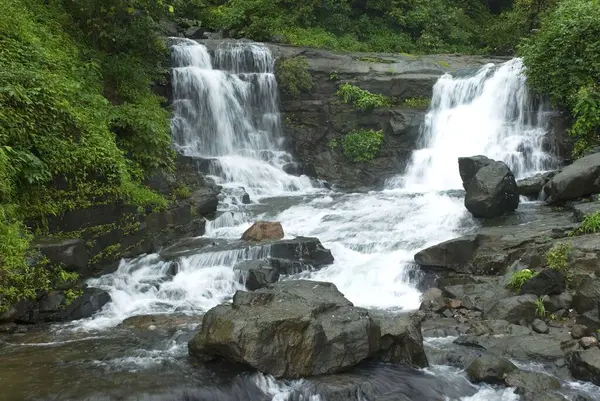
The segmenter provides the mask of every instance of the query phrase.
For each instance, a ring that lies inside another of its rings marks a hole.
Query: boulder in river
[[[550,390],[556,390],[561,387],[560,382],[555,378],[543,373],[520,370],[514,370],[506,375],[504,382],[507,386],[516,388],[516,393],[523,395],[533,395],[533,394],[546,392]]]
[[[258,242],[268,240],[276,240],[283,239],[284,233],[282,226],[279,222],[257,221],[249,228],[244,232],[242,236],[242,240],[247,241],[253,241]]]
[[[476,155],[478,156],[464,157],[458,157],[459,172],[461,179],[463,183],[463,188],[466,190],[468,186],[473,179],[477,173],[481,168],[490,164],[495,161],[483,155]]]
[[[595,194],[600,193],[600,153],[595,153],[579,159],[570,165],[565,167],[562,171],[553,177],[544,187],[544,193],[546,194],[548,203],[557,203]]]
[[[307,270],[307,268],[313,269],[317,269],[334,262],[334,258],[330,250],[324,247],[318,238],[312,237],[299,237],[289,240],[277,241],[270,244],[269,258],[269,262],[276,271],[281,274],[295,274]]]
[[[491,355],[482,355],[472,361],[466,369],[467,375],[471,381],[477,383],[481,382],[493,384],[499,384],[504,383],[505,377],[508,374],[518,369],[513,363],[506,359]]]
[[[542,190],[545,185],[553,176],[557,174],[556,170],[551,172],[537,174],[533,176],[522,179],[517,181],[517,191],[519,195],[524,196],[531,198],[537,199],[542,192]]]
[[[253,292],[237,291],[231,304],[222,304],[209,310],[203,317],[202,328],[189,343],[189,351],[192,356],[205,360],[220,358],[234,362],[239,362],[276,377],[290,379],[338,372],[353,366],[377,353],[380,346],[380,328],[363,309],[357,308],[340,293],[333,283],[297,280],[276,283]]]
[[[475,217],[482,217],[487,218],[500,216],[504,214],[512,212],[517,209],[519,202],[519,196],[517,192],[517,187],[514,175],[505,163],[497,160],[492,163],[481,167],[466,187],[465,206]]]
[[[567,354],[566,358],[569,369],[573,377],[579,380],[590,381],[600,387],[600,348],[595,347],[587,350],[579,350]]]

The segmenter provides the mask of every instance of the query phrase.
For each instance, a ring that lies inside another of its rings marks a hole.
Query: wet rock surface
[[[479,357],[472,361],[466,369],[466,371],[470,380],[476,383],[483,382],[493,384],[499,384],[504,383],[505,377],[511,372],[517,370],[517,367],[512,363],[506,359],[489,355],[485,355]]]
[[[283,229],[280,223],[276,222],[258,221],[245,231],[242,236],[242,240],[247,241],[254,241],[259,242],[269,240],[278,240],[283,239],[284,235]]]
[[[238,262],[233,268],[236,271],[241,272],[241,283],[244,284],[247,289],[251,291],[262,288],[269,284],[275,283],[279,280],[280,274],[272,268],[268,260],[250,260]]]
[[[558,203],[594,194],[600,193],[600,153],[595,153],[579,159],[564,168],[547,183],[544,188],[548,203]]]

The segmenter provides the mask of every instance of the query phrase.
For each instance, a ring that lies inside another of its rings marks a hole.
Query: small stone
[[[442,312],[443,317],[444,316],[450,318],[454,316],[453,312],[450,310],[447,309]]]
[[[583,337],[579,339],[579,344],[585,349],[587,349],[598,346],[598,341],[595,337],[587,336],[588,337]]]
[[[578,339],[589,336],[593,333],[591,331],[587,326],[583,325],[581,325],[577,324],[579,325],[574,325],[571,329],[571,337],[574,339]]]
[[[251,202],[250,195],[248,193],[244,193],[241,200],[243,204],[250,204]]]
[[[535,319],[532,323],[532,329],[536,332],[542,334],[547,334],[549,333],[549,329],[545,322],[539,319]]]

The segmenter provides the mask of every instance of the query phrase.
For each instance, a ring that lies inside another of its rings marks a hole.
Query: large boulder
[[[521,321],[524,320],[529,323],[535,319],[536,315],[536,304],[537,296],[530,294],[525,295],[515,296],[498,300],[490,309],[486,316],[487,318],[492,319],[506,320],[508,322],[517,324]]]
[[[464,189],[466,190],[468,186],[475,176],[480,169],[485,166],[492,164],[495,161],[483,155],[476,155],[478,156],[464,157],[459,157],[458,161],[459,169],[459,174],[460,174]]]
[[[537,174],[533,176],[522,179],[517,181],[517,191],[519,195],[525,196],[537,199],[542,192],[542,190],[545,185],[557,172],[553,171],[552,172],[542,173]]]
[[[77,273],[84,277],[89,276],[89,258],[84,241],[80,239],[66,239],[58,242],[52,241],[41,241],[36,245],[41,254],[48,258],[51,264],[60,265],[69,270]]]
[[[334,262],[334,258],[330,250],[324,247],[318,238],[310,237],[298,237],[294,239],[274,242],[269,245],[269,261],[272,267],[280,274],[295,274],[310,269],[317,269]]]
[[[595,194],[600,192],[600,153],[596,153],[577,160],[572,164],[566,167],[558,174],[553,177],[544,187],[544,192],[547,197],[547,203],[557,203]]]
[[[331,283],[298,280],[277,283],[253,292],[238,291],[234,296],[232,304],[222,304],[210,310],[204,315],[201,329],[189,343],[189,351],[192,356],[205,360],[219,358],[244,364],[276,377],[293,379],[342,371],[377,353],[380,346],[380,328],[369,316],[365,310],[353,306]]]
[[[258,242],[268,240],[276,240],[283,239],[284,235],[283,228],[279,222],[257,221],[249,228],[244,232],[242,236],[242,240],[247,241],[254,241]]]
[[[597,305],[600,298],[600,278],[589,277],[578,286],[573,298],[572,306],[574,307],[576,311],[582,314],[594,309]]]
[[[517,187],[514,175],[505,163],[497,161],[482,167],[468,184],[466,189],[465,206],[475,217],[495,217],[512,212],[517,209],[519,202],[519,196],[517,192]]]
[[[538,296],[549,295],[557,295],[562,293],[566,290],[565,277],[560,271],[552,269],[544,269],[535,276],[525,282],[521,288],[521,294],[533,294]]]
[[[600,348],[595,347],[587,350],[580,350],[569,353],[566,358],[569,369],[573,377],[579,380],[590,381],[595,384],[600,386]]]
[[[516,388],[516,393],[521,395],[530,396],[537,393],[542,393],[551,390],[556,390],[561,387],[560,382],[555,378],[546,374],[537,372],[519,370],[515,370],[507,374],[504,381],[507,386]]]
[[[240,272],[240,281],[248,290],[253,291],[262,288],[269,284],[277,282],[279,280],[280,274],[270,266],[268,260],[245,260],[237,263],[234,267],[234,271]]]
[[[518,369],[513,363],[506,359],[490,355],[482,355],[472,361],[466,369],[467,374],[470,380],[476,383],[483,382],[493,384],[500,384],[504,383],[506,375]]]
[[[380,348],[377,359],[384,362],[397,363],[402,363],[417,368],[422,368],[428,366],[428,361],[423,346],[423,340],[420,321],[416,316],[398,315],[389,314],[381,312],[371,312],[372,319],[380,326],[381,335]]]

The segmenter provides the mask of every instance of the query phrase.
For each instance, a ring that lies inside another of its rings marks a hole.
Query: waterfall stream
[[[363,193],[341,193],[324,188],[317,180],[287,175],[283,167],[294,160],[283,146],[277,84],[273,72],[274,60],[267,46],[246,42],[224,43],[211,55],[204,45],[186,39],[173,39],[171,49],[174,66],[172,77],[174,117],[172,123],[175,146],[183,154],[209,161],[208,176],[223,188],[216,219],[208,223],[206,236],[211,242],[237,239],[257,219],[282,222],[286,237],[315,236],[333,253],[336,262],[318,271],[306,271],[283,279],[290,280],[301,278],[333,282],[345,296],[357,306],[411,312],[419,307],[421,294],[412,279],[415,268],[412,260],[416,251],[462,234],[477,225],[464,208],[457,157],[481,154],[506,162],[519,178],[553,168],[557,162],[543,150],[542,142],[549,126],[544,105],[532,100],[527,91],[521,60],[515,59],[501,65],[486,65],[473,74],[462,76],[443,75],[434,86],[432,101],[421,130],[421,141],[405,171],[401,171],[381,189]],[[108,386],[119,386],[125,374],[134,372],[138,391],[147,390],[139,381],[152,384],[154,380],[183,388],[183,382],[201,390],[179,396],[173,392],[147,400],[282,400],[327,401],[327,397],[307,388],[305,381],[286,382],[259,374],[237,377],[229,387],[218,386],[213,372],[193,372],[185,359],[190,332],[181,328],[158,340],[144,341],[121,332],[120,324],[128,317],[147,314],[172,314],[193,321],[216,304],[229,301],[235,292],[243,288],[233,267],[238,260],[264,258],[269,252],[267,248],[190,254],[179,259],[177,274],[172,275],[170,263],[153,254],[122,262],[116,272],[89,281],[88,285],[108,290],[113,300],[94,316],[57,329],[58,341],[95,341],[92,355],[103,350],[95,363],[104,369]],[[416,375],[394,367],[379,367],[364,377],[364,381],[415,400],[511,401],[520,399],[511,389],[472,385],[458,369],[435,365]],[[115,338],[123,344],[102,347],[103,338]],[[357,391],[352,401],[373,401],[367,395]],[[250,195],[251,204],[241,203],[243,193]]]

